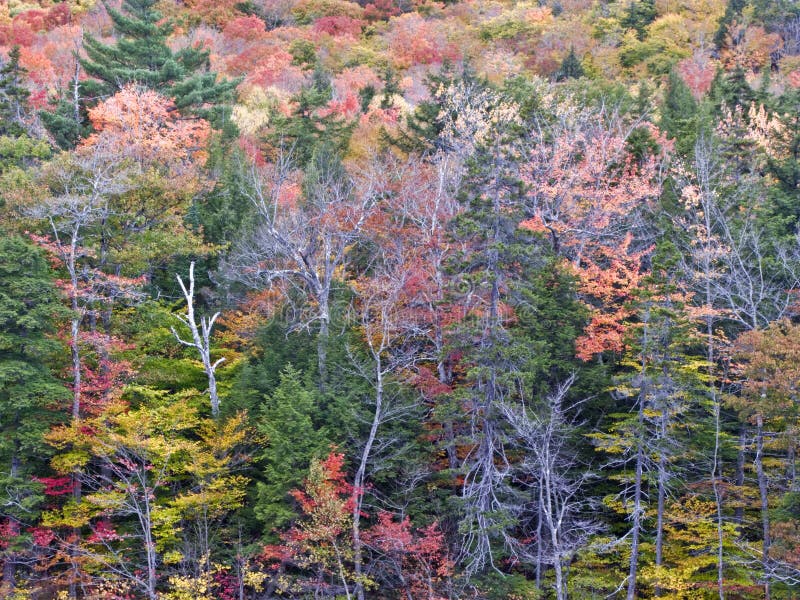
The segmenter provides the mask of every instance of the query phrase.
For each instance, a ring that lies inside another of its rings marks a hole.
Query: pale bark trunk
[[[354,481],[353,515],[353,551],[354,571],[356,578],[354,593],[358,600],[364,600],[364,590],[361,578],[363,571],[363,561],[362,552],[363,546],[360,534],[360,519],[363,500],[363,493],[366,477],[366,473],[372,447],[374,444],[382,417],[384,388],[382,360],[379,353],[373,353],[375,361],[375,400],[376,404],[370,431],[364,447]]]
[[[763,541],[762,552],[762,565],[764,572],[764,596],[765,600],[770,600],[771,596],[769,569],[769,550],[771,542],[770,537],[770,522],[768,510],[768,486],[763,464],[764,437],[763,430],[763,416],[757,415],[756,460],[756,468],[761,508],[762,530]]]

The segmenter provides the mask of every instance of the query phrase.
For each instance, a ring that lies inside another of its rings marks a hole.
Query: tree
[[[167,39],[174,27],[170,22],[161,22],[161,16],[155,8],[156,0],[125,0],[122,11],[106,7],[118,36],[116,44],[107,46],[91,36],[84,37],[84,47],[87,58],[81,61],[84,70],[91,79],[83,84],[83,93],[90,99],[100,99],[113,93],[129,83],[136,83],[175,99],[176,106],[185,112],[205,116],[215,115],[206,106],[211,105],[217,116],[220,107],[213,106],[225,101],[237,82],[229,81],[218,82],[216,74],[202,71],[208,66],[208,50],[189,47],[173,52],[167,44]]]
[[[767,329],[747,331],[737,338],[732,354],[738,363],[736,370],[741,380],[741,395],[730,396],[729,404],[738,410],[741,416],[756,426],[755,445],[755,466],[759,493],[762,531],[761,562],[765,584],[765,597],[770,598],[771,582],[776,575],[786,576],[787,566],[791,573],[792,566],[776,564],[770,556],[773,534],[770,519],[770,477],[767,471],[770,459],[766,454],[774,443],[769,440],[778,436],[785,438],[786,456],[785,460],[786,488],[795,492],[796,470],[796,458],[799,408],[797,393],[797,384],[800,379],[800,349],[797,345],[797,337],[800,327],[785,320],[772,323]],[[767,432],[770,425],[776,433]]]
[[[214,419],[219,416],[220,399],[217,388],[216,369],[226,358],[222,357],[212,363],[210,340],[213,327],[220,313],[218,312],[209,318],[204,316],[200,318],[199,327],[195,314],[195,291],[194,262],[190,262],[189,271],[189,285],[188,289],[179,275],[176,277],[187,303],[186,314],[176,316],[188,328],[191,334],[191,341],[187,341],[181,338],[178,332],[172,326],[171,330],[177,341],[184,346],[195,348],[200,356],[204,371],[208,380],[208,390],[211,406],[211,412]]]
[[[26,544],[22,529],[34,525],[43,498],[42,489],[36,478],[42,476],[49,453],[43,438],[49,427],[61,420],[59,414],[60,405],[68,399],[68,391],[56,378],[49,368],[54,354],[60,350],[58,342],[49,336],[55,332],[55,319],[63,312],[50,270],[41,251],[21,238],[4,234],[0,243],[0,278],[4,282],[0,294],[0,410],[0,486],[3,491],[0,497],[0,517],[5,528],[3,551],[3,593],[10,595],[14,589],[19,556]]]
[[[523,547],[517,551],[523,559],[536,564],[538,581],[542,563],[551,564],[555,575],[554,589],[557,600],[567,599],[567,580],[568,566],[578,551],[600,527],[591,517],[592,499],[585,496],[587,484],[594,476],[574,453],[571,447],[572,438],[579,425],[575,420],[575,408],[563,404],[575,377],[570,377],[545,398],[541,405],[521,406],[505,405],[501,408],[512,429],[512,435],[517,441],[515,447],[525,452],[526,457],[517,467],[516,479],[532,488],[532,497],[537,504],[535,533],[531,532],[536,541],[535,550]]]
[[[332,594],[343,594],[350,600],[354,583],[368,586],[372,583],[365,578],[357,580],[351,569],[352,553],[352,506],[354,490],[346,481],[343,469],[344,455],[331,451],[324,460],[312,460],[303,490],[294,490],[293,495],[302,510],[302,520],[282,536],[283,544],[266,546],[263,557],[269,562],[277,562],[281,565],[293,565],[305,572],[313,573],[313,579],[301,580],[295,585],[287,585],[286,578],[279,574],[273,586],[278,592],[294,589],[302,593],[314,593],[319,596],[324,590],[333,587]]]
[[[13,46],[9,51],[7,60],[0,69],[0,174],[12,167],[26,166],[37,159],[43,159],[49,157],[49,148],[45,142],[33,138],[28,135],[28,120],[30,108],[28,102],[30,94],[25,85],[26,71],[20,64],[20,46]]]
[[[469,170],[462,189],[462,201],[469,208],[454,219],[450,227],[454,241],[464,244],[464,253],[454,256],[449,268],[458,271],[462,280],[454,295],[463,305],[464,319],[455,325],[451,345],[462,354],[461,363],[466,375],[456,395],[468,424],[461,495],[462,513],[459,530],[462,535],[460,554],[468,576],[476,575],[488,568],[498,568],[500,547],[511,546],[509,531],[518,510],[508,488],[511,465],[499,411],[501,403],[515,402],[525,349],[511,335],[508,328],[513,319],[512,289],[537,262],[538,246],[518,224],[522,219],[521,200],[524,188],[517,159],[520,141],[515,105],[503,111],[502,97],[496,95],[497,118],[493,128],[479,141],[469,162]]]
[[[357,240],[375,198],[369,185],[357,196],[353,180],[331,148],[322,146],[315,150],[313,163],[307,169],[305,183],[302,187],[292,155],[279,155],[277,162],[261,167],[251,163],[248,168],[249,181],[244,191],[257,211],[255,230],[250,238],[242,241],[227,259],[225,269],[229,277],[255,289],[276,285],[282,285],[288,300],[299,301],[296,321],[300,327],[318,324],[317,349],[320,390],[324,390],[327,380],[327,352],[332,300],[336,283],[346,268],[348,248]],[[299,197],[302,189],[304,198]]]
[[[273,148],[272,154],[278,156],[283,154],[291,156],[298,168],[313,167],[313,162],[320,159],[336,161],[345,153],[355,123],[349,123],[328,106],[332,99],[332,89],[329,75],[322,69],[321,65],[317,65],[314,70],[311,84],[305,87],[292,98],[291,114],[285,115],[276,111],[268,140]]]
[[[106,7],[118,36],[116,43],[108,45],[89,35],[84,37],[83,42],[86,58],[79,61],[89,79],[82,80],[75,91],[74,109],[78,114],[82,108],[89,107],[107,98],[127,85],[137,84],[173,99],[179,110],[208,120],[219,128],[226,121],[225,104],[229,100],[238,81],[218,81],[217,73],[207,72],[209,51],[191,47],[184,48],[175,52],[169,46],[167,41],[174,28],[173,24],[161,22],[161,16],[155,9],[156,0],[125,0],[122,11]],[[81,129],[83,115],[77,114],[77,119],[68,120],[57,111],[44,119],[56,137],[64,142],[77,142],[76,130],[65,134],[64,127]]]
[[[651,24],[657,17],[657,12],[655,0],[630,0],[626,8],[624,16],[620,21],[620,25],[625,28],[635,30],[638,40],[644,40],[647,34],[647,26]]]
[[[582,65],[575,53],[574,46],[570,46],[570,51],[563,60],[559,69],[556,75],[556,80],[563,80],[584,77],[584,70]]]
[[[320,409],[315,390],[309,390],[302,383],[299,372],[289,365],[280,374],[280,381],[274,392],[262,402],[260,414],[256,418],[256,428],[264,437],[264,444],[257,457],[262,474],[257,483],[258,500],[254,509],[257,516],[267,528],[267,535],[271,536],[273,530],[283,528],[296,517],[296,511],[288,505],[289,493],[303,483],[302,473],[307,472],[312,460],[321,458],[329,448],[326,431],[315,427]]]
[[[9,50],[8,59],[0,70],[0,136],[18,137],[26,132],[25,121],[28,99],[30,94],[24,86],[24,79],[26,71],[20,64],[20,45],[15,45]]]
[[[170,398],[165,394],[140,388],[138,392],[148,397],[148,404],[132,410],[121,400],[112,403],[101,415],[54,429],[46,438],[60,451],[51,461],[55,471],[66,474],[80,470],[83,495],[60,509],[48,512],[43,519],[45,526],[79,528],[89,533],[81,539],[67,539],[60,542],[89,566],[100,567],[103,579],[111,578],[125,583],[147,598],[157,599],[157,588],[165,566],[181,561],[181,543],[188,534],[179,527],[182,520],[201,523],[240,506],[244,493],[242,476],[230,475],[231,449],[242,441],[244,434],[236,420],[220,426],[203,421],[188,397]]]

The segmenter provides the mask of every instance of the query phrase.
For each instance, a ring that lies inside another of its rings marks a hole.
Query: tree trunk
[[[360,520],[367,466],[369,461],[371,450],[376,438],[378,429],[382,418],[382,410],[384,389],[382,360],[379,352],[373,354],[375,361],[375,399],[376,403],[369,435],[364,447],[358,469],[354,478],[353,525],[353,558],[356,581],[354,593],[358,600],[364,600],[364,590],[361,578],[363,572],[362,541],[360,535]]]
[[[768,487],[763,465],[763,446],[764,442],[763,425],[763,419],[762,415],[757,415],[756,460],[756,468],[761,507],[762,531],[763,540],[762,555],[762,565],[764,572],[764,596],[765,600],[770,600],[771,596],[769,568],[770,528],[770,523],[768,509]]]
[[[16,553],[12,552],[6,552],[5,559],[3,566],[2,583],[0,586],[0,594],[4,597],[10,597],[16,588]],[[11,459],[10,476],[13,479],[18,477],[20,462],[16,450]],[[19,525],[16,520],[9,518],[9,536],[12,537],[19,535]]]
[[[743,425],[740,430],[739,435],[736,470],[734,483],[737,489],[736,497],[738,504],[734,512],[734,521],[739,527],[739,531],[741,536],[744,519],[744,500],[742,492],[745,481],[745,467],[747,439],[746,427]]]
[[[326,317],[320,320],[319,330],[317,340],[318,368],[318,374],[319,378],[318,385],[319,391],[324,394],[327,388],[328,375],[327,370],[327,351],[329,339],[329,325],[328,318]]]
[[[642,501],[642,484],[643,474],[644,452],[641,440],[638,445],[635,471],[633,513],[633,522],[631,532],[631,552],[629,568],[629,575],[626,600],[634,600],[636,596],[636,583],[638,567],[639,553],[639,540],[641,527]],[[643,409],[640,408],[640,423],[643,423]]]
[[[642,485],[645,455],[644,450],[644,441],[645,405],[647,398],[647,387],[646,358],[642,352],[641,375],[641,386],[639,394],[637,424],[638,430],[635,468],[634,491],[631,537],[631,548],[627,592],[626,596],[627,600],[634,600],[636,596],[638,564],[639,556],[639,544],[642,516]],[[646,316],[643,331],[643,339],[642,348],[648,348],[648,322],[649,316]]]

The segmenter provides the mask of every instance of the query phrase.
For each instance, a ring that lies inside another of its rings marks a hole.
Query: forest
[[[794,0],[5,0],[0,11],[0,597],[11,600],[299,600],[800,599],[800,5]]]

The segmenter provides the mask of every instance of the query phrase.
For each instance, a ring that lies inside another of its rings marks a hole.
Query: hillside
[[[800,152],[800,6],[794,0],[449,0],[7,0],[0,8],[0,597],[14,599],[262,600],[267,598],[385,600],[649,598],[790,599],[800,594]]]

